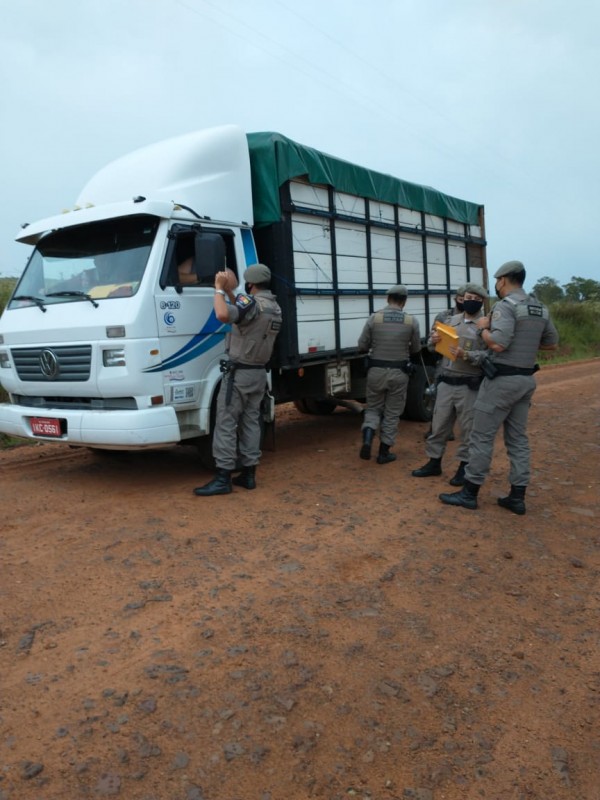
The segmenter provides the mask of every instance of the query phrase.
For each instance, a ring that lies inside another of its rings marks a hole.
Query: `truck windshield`
[[[37,244],[19,281],[9,305],[11,309],[34,305],[43,309],[47,305],[58,303],[94,301],[134,296],[140,285],[159,222],[157,218],[145,215],[139,215],[85,224],[63,229],[48,234]]]

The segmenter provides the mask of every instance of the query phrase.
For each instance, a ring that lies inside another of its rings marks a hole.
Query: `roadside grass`
[[[559,334],[559,346],[557,350],[539,353],[541,363],[563,363],[600,357],[600,303],[591,301],[580,303],[563,301],[552,304],[549,309]]]
[[[0,313],[3,311],[17,282],[17,278],[0,277]],[[0,449],[2,449],[19,444],[23,444],[25,440],[14,438],[0,432]],[[6,402],[8,399],[7,394],[0,383],[0,402]]]

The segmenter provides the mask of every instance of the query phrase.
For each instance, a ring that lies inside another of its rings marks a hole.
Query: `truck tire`
[[[201,465],[208,470],[213,471],[217,468],[215,462],[212,452],[213,437],[216,419],[216,413],[217,399],[220,388],[220,382],[215,389],[211,403],[210,418],[210,433],[197,439],[196,442],[197,451]]]
[[[212,454],[212,429],[211,433],[205,436],[200,437],[197,441],[197,451],[201,465],[206,469],[210,471],[214,471],[216,467],[213,455]]]
[[[303,398],[292,401],[297,410],[302,413],[316,415],[330,415],[335,409],[337,404],[333,401],[328,399]]]
[[[435,399],[435,395],[430,393],[430,386],[433,385],[435,369],[433,366],[427,366],[417,365],[416,370],[410,377],[408,387],[406,404],[403,417],[410,420],[415,421],[427,422],[431,421]]]

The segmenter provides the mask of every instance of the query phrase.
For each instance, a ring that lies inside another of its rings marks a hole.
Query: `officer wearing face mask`
[[[482,317],[478,322],[481,338],[492,353],[490,360],[481,364],[485,375],[475,405],[464,485],[460,492],[439,495],[443,503],[477,509],[477,494],[489,471],[497,431],[503,425],[505,445],[510,462],[510,491],[509,496],[498,498],[498,504],[516,514],[526,514],[525,495],[530,476],[530,452],[527,434],[528,413],[536,385],[533,375],[538,368],[535,362],[538,350],[555,350],[558,344],[558,334],[545,306],[523,290],[526,273],[521,261],[509,261],[501,266],[494,275],[496,293],[500,299],[494,306],[490,317]]]
[[[453,315],[446,323],[455,329],[459,337],[458,346],[451,348],[452,358],[444,357],[441,362],[435,406],[433,414],[431,432],[427,438],[425,450],[429,460],[424,466],[412,471],[412,475],[419,478],[442,475],[441,462],[456,419],[460,430],[460,440],[456,454],[459,461],[458,469],[450,481],[450,485],[461,486],[464,482],[464,476],[468,455],[468,444],[473,416],[473,409],[482,377],[480,364],[488,349],[478,334],[477,322],[483,315],[483,304],[488,294],[482,286],[469,283],[463,289],[463,313]],[[429,337],[433,345],[440,341],[441,335],[434,329]]]
[[[228,359],[221,362],[221,370],[224,374],[217,401],[217,413],[213,439],[213,453],[218,473],[209,483],[194,490],[195,495],[204,496],[232,493],[232,484],[250,490],[256,488],[255,470],[261,456],[260,443],[261,437],[260,408],[267,386],[266,366],[271,357],[275,341],[281,327],[282,313],[275,296],[270,290],[272,272],[263,264],[255,264],[244,270],[245,292],[235,296],[229,287],[227,271],[218,272],[215,278],[214,310],[218,321],[232,324],[226,345]],[[241,473],[232,479],[231,475],[236,469],[238,457],[242,467]]]
[[[439,377],[442,369],[442,358],[436,353],[434,344],[431,339],[431,335],[435,330],[435,325],[438,321],[444,324],[449,324],[450,319],[455,315],[463,312],[463,305],[464,295],[466,288],[464,284],[457,288],[455,295],[455,303],[453,307],[437,313],[434,319],[427,345],[429,350],[434,356],[436,360],[435,369],[432,385],[430,387],[431,391],[437,395],[437,389]],[[431,426],[424,436],[425,440],[431,433]],[[453,433],[450,433],[450,440],[454,439]]]

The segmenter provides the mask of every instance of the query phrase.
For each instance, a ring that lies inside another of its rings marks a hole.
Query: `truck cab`
[[[145,149],[105,167],[82,191],[74,210],[24,228],[16,238],[35,247],[0,322],[0,379],[11,401],[0,406],[0,429],[11,435],[110,449],[168,446],[210,433],[210,408],[220,380],[219,365],[228,328],[216,319],[213,309],[214,273],[228,266],[238,276],[255,256],[251,230],[252,210],[248,150],[244,133],[231,126],[178,138]]]

